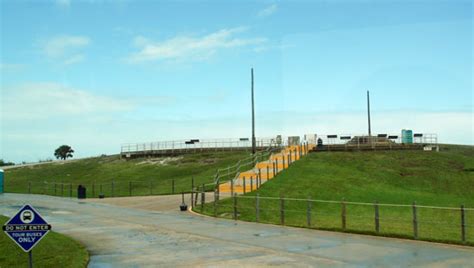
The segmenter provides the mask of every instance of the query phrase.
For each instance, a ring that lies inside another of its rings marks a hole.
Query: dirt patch
[[[166,165],[171,164],[175,162],[177,162],[183,159],[182,155],[178,157],[173,157],[157,158],[153,158],[147,159],[143,161],[136,163],[136,165],[147,165],[145,164],[152,165]]]
[[[217,162],[217,159],[211,158],[207,159],[203,159],[201,162],[205,164],[213,164]]]

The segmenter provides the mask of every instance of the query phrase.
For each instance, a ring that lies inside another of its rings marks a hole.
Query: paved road
[[[4,194],[0,197],[0,214],[11,216],[25,203],[31,203],[53,226],[53,230],[69,235],[85,244],[91,254],[90,267],[126,267],[161,266],[165,267],[188,266],[288,266],[294,267],[327,266],[333,267],[344,266],[363,267],[388,266],[405,267],[409,266],[442,267],[471,267],[474,263],[474,249],[470,248],[412,241],[336,233],[216,219],[168,210],[156,212],[133,208],[119,207],[104,203],[82,202],[72,199],[36,195]]]

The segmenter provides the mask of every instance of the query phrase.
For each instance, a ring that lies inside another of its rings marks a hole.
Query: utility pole
[[[368,122],[368,133],[370,139],[371,133],[371,128],[370,111],[370,103],[369,92],[367,89],[367,100]]]
[[[251,68],[251,96],[252,114],[252,154],[255,154],[256,152],[256,146],[255,129],[255,121],[254,102],[254,77],[253,68]]]

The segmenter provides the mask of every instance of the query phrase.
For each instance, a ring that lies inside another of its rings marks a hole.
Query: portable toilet
[[[0,193],[1,195],[4,191],[4,171],[0,169]]]
[[[402,129],[401,137],[402,141],[402,143],[407,144],[412,144],[413,142],[413,131],[411,130]]]

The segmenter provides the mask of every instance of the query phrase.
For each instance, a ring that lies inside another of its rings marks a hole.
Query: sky
[[[31,162],[53,158],[53,151],[63,143],[72,146],[77,157],[119,153],[121,144],[169,140],[249,137],[251,133],[250,68],[255,69],[256,137],[273,137],[277,135],[332,134],[362,134],[367,132],[366,90],[370,90],[372,119],[372,133],[399,133],[404,128],[423,133],[436,133],[440,143],[473,144],[473,6],[470,0],[428,0],[240,1],[102,1],[98,0],[20,1],[1,0],[0,5],[1,24],[0,49],[0,159],[16,162]]]

